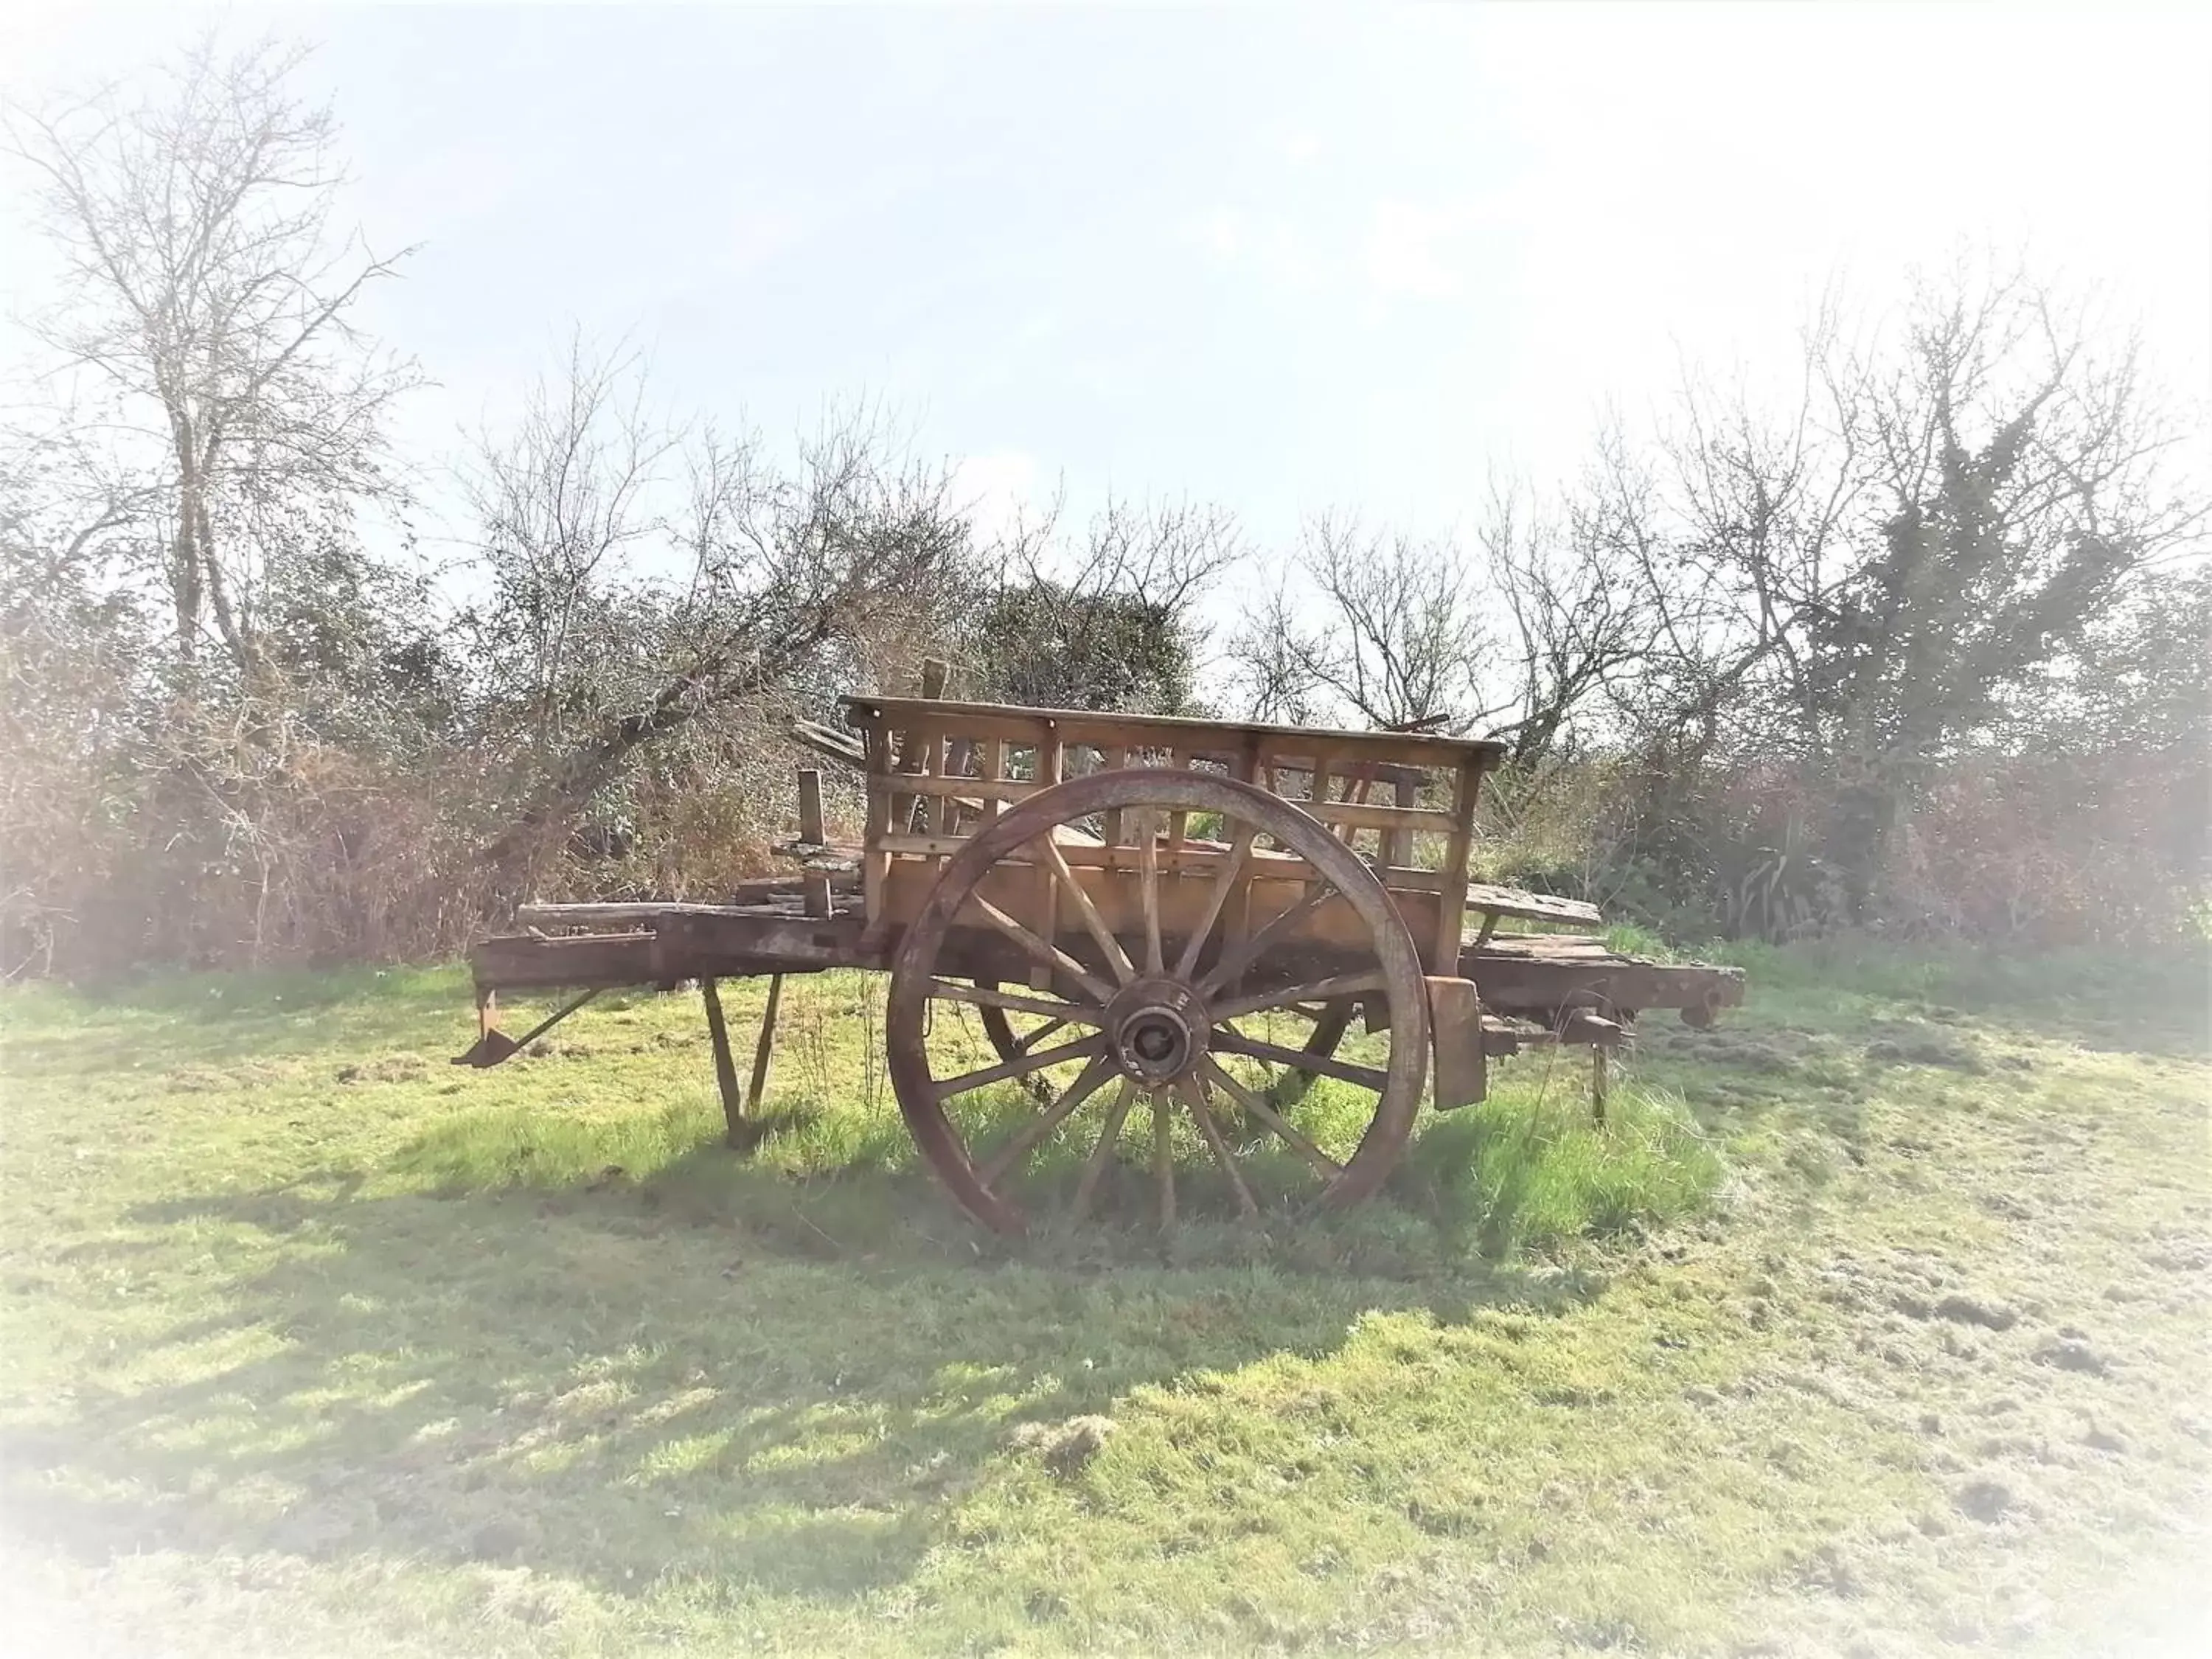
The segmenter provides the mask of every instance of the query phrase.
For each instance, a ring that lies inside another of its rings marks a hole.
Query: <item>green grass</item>
[[[915,1164],[873,1049],[882,988],[854,975],[790,981],[770,1102],[782,1130],[749,1159],[726,1152],[695,998],[637,995],[595,1004],[532,1054],[483,1074],[445,1065],[470,1034],[460,979],[448,971],[170,979],[94,995],[31,986],[0,995],[0,1626],[26,1653],[1277,1652],[1344,1648],[1513,1652],[2186,1651],[2212,1433],[2202,1401],[2212,1237],[2202,964],[1915,952],[1854,943],[1743,951],[1754,1001],[1711,1033],[1650,1020],[1597,1126],[1579,1065],[1534,1054],[1503,1067],[1481,1106],[1432,1115],[1383,1199],[1340,1218],[1244,1227],[1184,1146],[1188,1224],[1161,1237],[1132,1182],[1095,1225],[1009,1244],[963,1224]],[[1308,1105],[1322,1127],[1348,1109],[1324,1086]],[[740,1030],[758,1006],[750,988],[728,997]]]

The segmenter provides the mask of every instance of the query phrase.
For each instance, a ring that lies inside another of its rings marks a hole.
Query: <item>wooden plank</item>
[[[1592,925],[1601,925],[1603,916],[1596,905],[1585,902],[1482,884],[1469,884],[1465,896],[1468,909],[1493,915],[1539,921]]]
[[[468,953],[476,984],[480,988],[514,989],[649,984],[657,981],[657,935],[649,932],[550,939],[536,935],[503,936],[480,940]]]
[[[843,764],[858,767],[866,763],[866,750],[864,743],[848,733],[839,732],[812,721],[795,719],[786,729],[794,740],[819,755]]]
[[[1403,830],[1449,833],[1457,826],[1453,813],[1430,808],[1404,808],[1352,802],[1295,800],[1294,804],[1325,823],[1378,830],[1389,832]]]
[[[987,800],[1002,803],[1019,802],[1037,793],[1044,786],[1032,782],[947,775],[916,775],[897,773],[891,775],[900,790],[916,796],[953,798],[977,803]]]
[[[1463,957],[1463,971],[1477,983],[1486,1007],[1495,1012],[1524,1015],[1549,1023],[1559,1012],[1583,1006],[1607,1015],[1654,1009],[1720,1008],[1741,1004],[1744,994],[1741,970],[1697,965],[1656,964],[1620,959],[1586,961],[1515,958],[1485,952]]]
[[[766,902],[715,904],[662,900],[653,901],[526,905],[518,908],[515,919],[525,927],[592,927],[601,928],[625,923],[653,925],[665,916],[684,914],[750,917],[787,915],[787,908]],[[741,895],[766,901],[776,898],[804,898],[809,877],[772,878],[738,884]]]
[[[879,714],[895,723],[922,717],[969,736],[995,735],[1032,743],[1042,726],[1054,729],[1063,744],[1185,750],[1211,758],[1229,758],[1244,750],[1250,738],[1259,738],[1275,764],[1310,766],[1316,752],[1429,767],[1457,766],[1469,757],[1495,762],[1505,753],[1504,744],[1492,741],[1413,733],[1356,732],[1153,715],[1103,714],[1090,711],[1021,708],[1008,706],[930,699],[854,696],[842,700],[844,707],[857,713]]]
[[[1548,934],[1516,934],[1496,936],[1480,953],[1486,957],[1540,961],[1592,960],[1607,963],[1626,963],[1637,960],[1612,951],[1602,938],[1581,935]]]

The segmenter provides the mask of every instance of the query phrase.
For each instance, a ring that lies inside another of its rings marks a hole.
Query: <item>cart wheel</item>
[[[1186,1121],[1248,1216],[1264,1207],[1249,1176],[1267,1166],[1269,1205],[1288,1197],[1341,1206],[1369,1196],[1394,1168],[1410,1133],[1428,1062],[1428,1015],[1419,956],[1393,902],[1360,857],[1297,805],[1245,783],[1187,769],[1133,769],[1100,773],[1042,789],[981,830],[949,861],[906,935],[893,966],[887,1017],[888,1066],[902,1113],[921,1153],[963,1208],[996,1231],[1021,1231],[1040,1193],[1075,1217],[1087,1212],[1132,1115],[1152,1121],[1152,1176],[1164,1220],[1175,1213],[1175,1131]],[[934,1000],[1060,1020],[1068,1030],[981,1068],[939,1067],[926,1033],[957,1024],[928,1018]],[[1353,1062],[1251,1034],[1273,1013],[1350,999],[1387,1002],[1386,1054]],[[1307,1072],[1352,1085],[1349,1109],[1339,1100],[1331,1152],[1272,1101],[1255,1062]],[[1190,877],[1162,871],[1161,816],[1218,814],[1218,860]],[[1112,848],[1117,867],[1077,874],[1054,831],[1112,811],[1120,813],[1128,844]],[[1048,941],[1002,908],[1042,866],[1073,937]],[[1249,918],[1228,902],[1255,868],[1254,844],[1263,841],[1310,866],[1259,891]],[[1054,993],[999,990],[975,970],[979,955],[994,950],[1008,979],[1032,966],[1047,970]],[[1049,1103],[1019,1097],[1013,1112],[999,1084],[1050,1076]],[[1047,1148],[1082,1155],[1071,1182],[1055,1177]],[[1020,882],[981,888],[1003,862],[1025,865]]]

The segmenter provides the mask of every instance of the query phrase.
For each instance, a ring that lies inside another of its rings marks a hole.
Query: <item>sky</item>
[[[1063,486],[1078,511],[1105,495],[1197,497],[1233,508],[1261,548],[1285,546],[1302,514],[1334,506],[1425,531],[1466,524],[1497,471],[1549,480],[1576,468],[1607,408],[1637,419],[1663,403],[1687,366],[1759,374],[1788,364],[1809,307],[1837,280],[1874,307],[1895,300],[1910,270],[1992,245],[2140,319],[2155,373],[2188,396],[2212,391],[2212,22],[2188,10],[1575,4],[1437,9],[985,6],[769,10],[729,7],[23,8],[0,10],[0,95],[20,100],[130,69],[217,17],[241,39],[268,30],[319,42],[307,81],[334,99],[356,181],[345,207],[378,250],[421,244],[366,319],[435,380],[399,416],[401,445],[427,457],[506,409],[572,327],[642,348],[671,405],[793,433],[831,399],[875,398],[902,413],[924,451],[955,459],[988,518]],[[0,298],[36,296],[38,261],[24,236],[20,174],[0,172]]]

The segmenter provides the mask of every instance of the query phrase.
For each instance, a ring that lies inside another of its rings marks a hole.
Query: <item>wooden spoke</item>
[[[932,978],[928,985],[931,996],[992,1008],[1051,1017],[1053,1030],[1070,1023],[1097,1026],[1103,1019],[1102,1010],[1038,997],[1030,997],[987,988]],[[1023,1041],[1032,1043],[1045,1032],[1041,1030]]]
[[[1280,914],[1226,953],[1195,987],[1201,996],[1209,995],[1221,986],[1231,982],[1275,940],[1290,937],[1300,925],[1338,896],[1333,885],[1325,880],[1317,880],[1304,899]]]
[[[1188,981],[1194,970],[1204,945],[1214,928],[1236,884],[1252,846],[1255,833],[1250,826],[1240,823],[1225,856],[1220,862],[1200,918],[1187,940],[1175,971],[1177,978]]]
[[[1194,1080],[1184,1079],[1176,1086],[1188,1107],[1203,1139],[1231,1186],[1242,1213],[1248,1220],[1259,1215],[1259,1206],[1204,1098],[1203,1086]]]
[[[1314,1024],[1302,1049],[1308,1054],[1334,1055],[1359,1006],[1352,1000],[1322,1005],[1310,1016]],[[1314,1073],[1299,1069],[1280,1076],[1268,1091],[1271,1103],[1285,1109],[1304,1097],[1314,1080]]]
[[[1148,807],[1139,815],[1139,864],[1147,974],[1157,976],[1164,972],[1160,913],[1158,836],[1158,814]]]
[[[1321,1001],[1387,992],[1387,981],[1379,971],[1336,976],[1274,992],[1256,994],[1213,1005],[1210,1012],[1217,1022],[1270,1009],[1285,1009],[1303,1014],[1307,1012],[1294,1006],[1307,1001]]]
[[[1063,1061],[1080,1058],[1087,1060],[1103,1054],[1106,1040],[1103,1033],[1093,1033],[1054,1048],[1030,1053],[1003,1063],[933,1084],[936,1099],[940,1103],[957,1095],[987,1085],[1023,1076]]]
[[[988,921],[1040,963],[1066,975],[1101,1006],[1111,1000],[1114,990],[1085,969],[1082,964],[1042,939],[978,894],[970,894],[969,900]]]
[[[1074,873],[1049,832],[1031,844],[1039,850],[1055,880],[1075,907],[1079,919],[1099,946],[1119,983],[1126,985],[1135,977],[1135,970],[1122,946],[1111,933],[1090,896]]]
[[[1389,1081],[1386,1072],[1347,1062],[1302,1049],[1295,1049],[1243,1036],[1230,1026],[1217,1024],[1212,1046],[1218,1051],[1279,1062],[1297,1071],[1337,1078],[1380,1092]]]
[[[1014,1044],[1017,1052],[1025,1054],[1033,1049],[1036,1044],[1066,1027],[1072,1022],[1064,1018],[1054,1018],[1024,1036],[1016,1037]]]
[[[986,1186],[995,1187],[1005,1173],[1047,1136],[1112,1076],[1115,1067],[1110,1056],[1103,1052],[1096,1054],[1066,1091],[1048,1108],[1030,1118],[1004,1146],[998,1149],[978,1173]]]
[[[1087,1217],[1098,1182],[1112,1158],[1121,1130],[1137,1096],[1134,1082],[1126,1077],[1108,1111],[1099,1139],[1087,1158],[1070,1205],[1070,1214],[1079,1221]]]
[[[1209,1056],[1203,1063],[1205,1077],[1291,1146],[1325,1182],[1333,1182],[1341,1174],[1343,1169],[1259,1096],[1248,1090]]]
[[[1167,1099],[1156,1092],[1152,1097],[1154,1145],[1153,1149],[1154,1172],[1158,1186],[1160,1227],[1164,1231],[1175,1226],[1176,1208],[1172,1151],[1172,1114]]]

